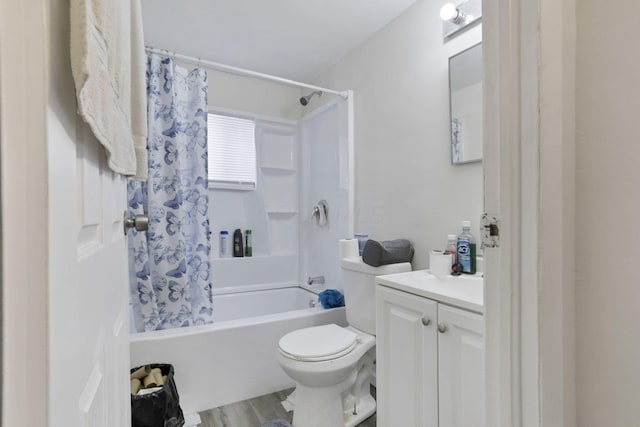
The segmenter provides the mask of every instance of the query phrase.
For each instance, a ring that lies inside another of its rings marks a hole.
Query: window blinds
[[[256,189],[256,160],[255,137],[255,124],[253,120],[210,113],[208,113],[208,174],[210,187],[217,188],[248,190]]]

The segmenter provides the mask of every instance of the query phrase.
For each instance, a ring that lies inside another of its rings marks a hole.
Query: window
[[[231,116],[209,113],[208,118],[208,177],[211,188],[245,190],[254,190],[256,186],[256,160],[255,137],[255,124],[253,120]]]

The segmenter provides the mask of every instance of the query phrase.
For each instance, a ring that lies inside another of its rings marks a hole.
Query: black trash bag
[[[182,427],[185,423],[184,416],[179,404],[179,397],[174,378],[174,369],[172,365],[168,364],[150,364],[150,368],[159,368],[164,376],[168,376],[161,390],[144,395],[131,395],[131,405],[132,427]],[[132,373],[141,367],[130,369]]]

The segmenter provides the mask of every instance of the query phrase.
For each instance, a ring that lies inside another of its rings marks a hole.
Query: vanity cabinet
[[[377,357],[377,422],[380,427],[412,426],[419,427],[479,427],[484,425],[483,319],[480,314],[448,305],[432,299],[378,284],[376,289],[377,333],[376,353]]]
[[[438,304],[438,398],[439,427],[479,427],[484,425],[484,364],[483,335],[484,323],[481,315],[442,304]]]

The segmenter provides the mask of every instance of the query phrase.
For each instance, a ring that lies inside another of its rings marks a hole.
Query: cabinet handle
[[[428,317],[424,316],[421,320],[423,325],[426,326],[430,325],[431,321],[432,320]]]
[[[439,323],[438,326],[438,331],[441,333],[445,333],[447,331],[447,327],[446,324],[442,323]]]

